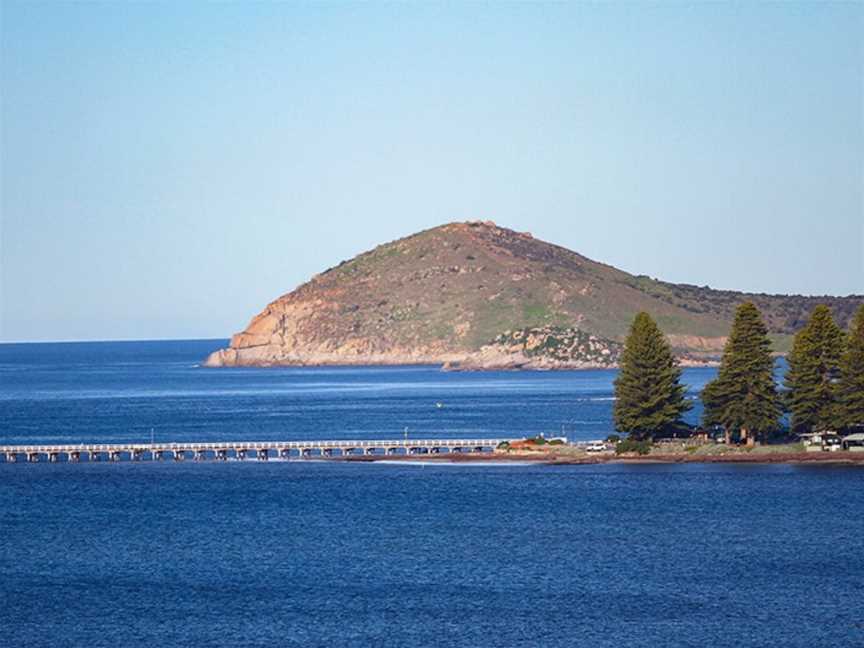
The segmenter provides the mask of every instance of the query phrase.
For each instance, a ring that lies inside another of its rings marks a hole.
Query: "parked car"
[[[586,447],[586,452],[603,452],[607,450],[607,447],[605,443],[601,441],[596,441],[589,443]]]

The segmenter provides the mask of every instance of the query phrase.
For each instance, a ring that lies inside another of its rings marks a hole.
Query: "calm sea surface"
[[[273,462],[0,464],[0,646],[864,646],[864,469],[779,466],[577,466],[346,464]],[[156,440],[358,438],[415,437],[519,436],[541,432],[579,439],[599,438],[611,432],[612,372],[445,374],[433,368],[206,370],[195,365],[222,341],[204,342],[0,345],[0,443],[130,441]],[[694,394],[714,373],[701,368],[684,372]]]

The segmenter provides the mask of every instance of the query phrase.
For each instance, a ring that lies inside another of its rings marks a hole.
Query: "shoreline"
[[[573,362],[561,361],[551,362],[516,360],[504,362],[477,363],[467,358],[448,359],[439,357],[410,357],[400,360],[363,357],[356,359],[341,357],[334,359],[291,358],[278,360],[225,361],[223,356],[218,355],[227,349],[220,349],[198,362],[198,367],[205,369],[268,369],[291,368],[389,368],[426,367],[449,373],[516,372],[557,372],[601,370],[619,370],[618,363]],[[681,368],[715,368],[720,366],[719,359],[695,359],[676,356]]]
[[[864,466],[864,452],[836,452],[753,453],[741,452],[712,455],[698,455],[675,453],[648,455],[617,455],[611,454],[585,455],[566,455],[555,453],[486,453],[430,455],[364,456],[335,457],[329,461],[360,462],[397,462],[481,464],[489,462],[516,463],[528,463],[540,465],[657,464],[763,464],[800,465]]]

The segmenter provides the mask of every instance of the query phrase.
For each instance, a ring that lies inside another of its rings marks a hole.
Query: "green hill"
[[[471,366],[603,366],[613,363],[634,314],[641,310],[651,313],[681,356],[696,358],[718,354],[738,303],[750,299],[760,308],[781,352],[817,302],[828,304],[843,327],[864,296],[820,297],[750,294],[659,281],[643,276],[634,276],[561,247],[485,222],[447,224],[380,246],[325,271],[268,305],[243,332],[233,336],[230,348],[211,355],[208,365],[465,363]]]

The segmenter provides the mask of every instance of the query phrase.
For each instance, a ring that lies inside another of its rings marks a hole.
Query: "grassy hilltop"
[[[750,294],[669,283],[627,273],[574,252],[488,222],[445,224],[380,246],[325,271],[268,305],[243,332],[233,336],[231,347],[208,358],[210,365],[325,364],[439,362],[457,362],[479,366],[604,366],[613,364],[634,314],[643,310],[652,314],[679,353],[695,357],[720,352],[737,304],[750,299],[761,309],[779,350],[787,349],[789,336],[802,325],[815,303],[828,303],[840,325],[845,327],[854,310],[864,297],[812,297]]]

